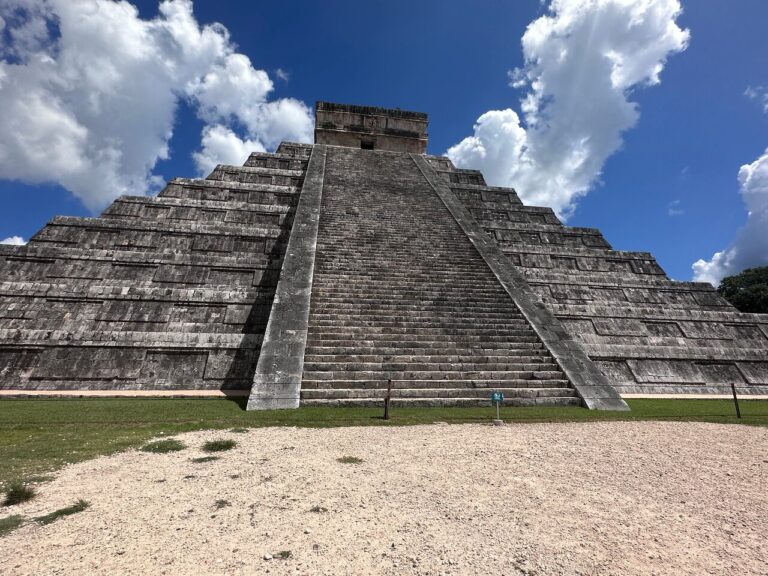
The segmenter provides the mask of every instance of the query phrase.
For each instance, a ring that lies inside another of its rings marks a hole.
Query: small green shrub
[[[359,464],[363,462],[364,460],[360,458],[353,456],[344,456],[337,459],[338,462],[348,464]]]
[[[217,510],[226,507],[231,506],[231,504],[228,500],[222,499],[218,499],[215,503],[215,507]]]
[[[218,456],[209,455],[209,456],[198,457],[194,458],[191,459],[191,462],[196,463],[202,463],[214,461],[220,459],[220,457]]]
[[[8,517],[0,519],[0,537],[4,536],[11,532],[23,524],[23,516],[19,515],[13,515]]]
[[[292,557],[292,552],[289,550],[282,550],[284,551],[280,551],[277,555],[278,558],[283,559],[288,559]]]
[[[19,504],[30,500],[35,497],[36,493],[34,489],[23,482],[16,481],[10,484],[6,490],[6,496],[3,505],[8,506]]]
[[[218,440],[209,441],[205,442],[202,449],[206,452],[217,452],[226,451],[234,448],[237,444],[234,440],[226,439],[222,439]]]
[[[328,509],[324,507],[317,505],[316,505],[309,509],[311,510],[308,511],[315,513],[324,513],[328,512]]]
[[[142,451],[153,453],[166,453],[184,450],[185,445],[177,439],[166,439],[165,440],[161,440],[150,442],[141,447]]]
[[[57,510],[49,514],[35,518],[35,521],[41,524],[46,525],[51,523],[63,517],[75,514],[83,511],[89,507],[90,503],[84,500],[80,499],[74,505]]]

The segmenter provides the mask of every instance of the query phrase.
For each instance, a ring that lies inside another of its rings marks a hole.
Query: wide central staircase
[[[391,378],[393,404],[413,406],[444,405],[487,405],[491,391],[503,391],[507,405],[577,405],[581,402],[552,357],[419,170],[409,154],[328,147],[301,396],[302,405],[363,405],[382,401]]]

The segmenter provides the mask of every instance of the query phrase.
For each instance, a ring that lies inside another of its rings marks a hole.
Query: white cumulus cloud
[[[239,165],[243,164],[251,152],[262,152],[266,150],[259,141],[243,140],[228,127],[220,125],[214,125],[205,127],[202,139],[202,149],[193,154],[194,160],[201,175],[207,175],[219,164]]]
[[[312,113],[303,103],[290,99],[268,100],[274,85],[265,71],[255,69],[248,57],[237,52],[226,28],[219,24],[200,25],[195,18],[191,0],[167,0],[160,3],[157,18],[141,19],[136,8],[127,1],[99,0],[0,0],[0,15],[3,25],[0,43],[0,178],[34,183],[55,182],[70,190],[89,208],[96,211],[121,194],[141,194],[155,192],[163,182],[151,172],[158,161],[168,158],[177,105],[184,98],[210,126],[203,129],[201,154],[213,162],[216,149],[227,152],[227,148],[213,145],[219,125],[225,125],[244,145],[253,145],[255,150],[275,146],[281,139],[311,142]],[[241,139],[231,130],[245,131]]]
[[[5,245],[13,245],[18,246],[25,245],[26,241],[22,237],[18,236],[13,236],[0,240],[0,244]]]
[[[552,0],[547,14],[530,23],[522,39],[525,66],[510,73],[513,87],[527,89],[519,107],[524,118],[511,109],[489,111],[479,117],[474,127],[474,133],[449,149],[447,154],[457,166],[481,169],[490,184],[515,187],[525,202],[550,206],[562,215],[569,216],[578,198],[586,194],[599,179],[604,162],[622,146],[622,133],[635,125],[639,116],[636,104],[629,99],[634,88],[658,84],[667,57],[688,47],[689,33],[675,23],[682,10],[678,0]]]
[[[729,247],[714,254],[709,261],[701,259],[693,263],[694,280],[718,285],[723,277],[738,273],[749,267],[768,265],[768,148],[761,156],[750,164],[743,165],[740,169],[738,175],[740,194],[748,212],[747,221]]]

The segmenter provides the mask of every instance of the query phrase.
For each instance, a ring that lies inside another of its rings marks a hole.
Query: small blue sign
[[[491,396],[492,403],[493,402],[503,402],[504,398],[504,397],[503,393],[499,392],[493,392]]]

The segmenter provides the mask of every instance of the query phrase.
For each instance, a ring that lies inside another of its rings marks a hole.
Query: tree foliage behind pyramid
[[[218,391],[251,395],[251,408],[315,405],[363,405],[381,401],[390,385],[395,404],[414,405],[486,405],[491,391],[504,391],[505,401],[517,405],[582,404],[592,408],[625,408],[618,393],[728,392],[732,382],[743,392],[768,394],[768,316],[740,313],[708,284],[670,281],[650,253],[615,251],[598,230],[564,226],[550,208],[523,205],[513,189],[487,186],[480,171],[456,169],[447,158],[427,155],[427,114],[318,102],[314,145],[282,143],[274,153],[253,153],[243,166],[218,166],[206,179],[173,179],[157,197],[123,196],[96,218],[55,217],[25,246],[0,246],[0,389],[7,391],[51,390]],[[752,293],[737,285],[738,294]]]
[[[727,300],[741,312],[768,314],[768,266],[747,269],[736,275],[724,278],[716,291]]]

